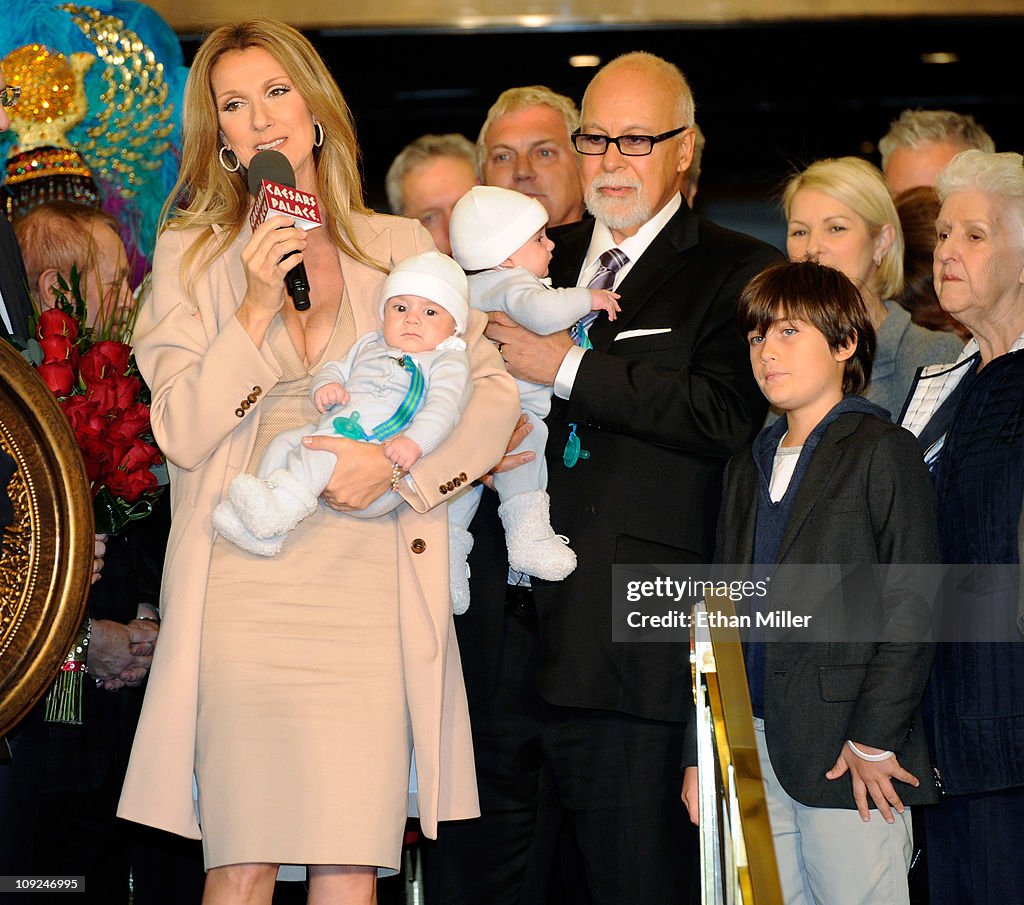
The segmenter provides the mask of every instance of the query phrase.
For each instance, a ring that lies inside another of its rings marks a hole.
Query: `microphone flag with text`
[[[250,215],[250,224],[253,231],[270,216],[280,214],[292,218],[296,227],[308,230],[322,225],[318,201],[314,195],[296,189],[294,172],[289,161],[282,153],[272,150],[265,150],[256,153],[251,160],[248,170],[248,186],[256,201]],[[308,279],[304,265],[301,261],[285,275],[285,284],[296,310],[303,311],[310,307]]]

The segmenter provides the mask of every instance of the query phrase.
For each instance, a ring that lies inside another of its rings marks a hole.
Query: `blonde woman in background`
[[[964,344],[955,335],[926,329],[911,322],[910,315],[894,300],[903,287],[904,238],[894,203],[879,169],[857,157],[818,160],[788,182],[783,193],[783,207],[787,222],[787,253],[791,261],[812,260],[842,271],[859,289],[878,337],[870,384],[862,395],[889,411],[891,419],[897,420],[918,366],[955,358]]]

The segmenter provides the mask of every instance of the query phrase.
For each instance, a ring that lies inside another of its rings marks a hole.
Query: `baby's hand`
[[[314,394],[314,401],[319,412],[323,415],[332,405],[344,405],[349,401],[350,395],[341,383],[329,383],[317,389]]]
[[[381,445],[385,456],[404,470],[409,470],[422,455],[422,449],[416,442],[405,436],[400,436],[386,441]]]
[[[591,289],[591,311],[597,311],[602,310],[606,312],[610,321],[614,321],[618,312],[621,310],[617,302],[620,296],[616,293],[609,290],[599,289]]]

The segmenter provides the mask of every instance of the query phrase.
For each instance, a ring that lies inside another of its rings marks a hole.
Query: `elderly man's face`
[[[582,192],[574,152],[570,144],[565,120],[559,112],[546,105],[537,105],[498,117],[491,125],[485,138],[486,151],[482,169],[484,184],[511,189],[535,198],[545,207],[549,216],[549,227],[579,221],[583,214]]]
[[[462,196],[478,183],[475,168],[464,158],[436,156],[411,169],[402,179],[401,190],[404,216],[416,219],[429,231],[438,250],[448,256],[452,253],[449,235],[449,224],[453,207]]]
[[[683,173],[688,169],[692,156],[693,128],[657,144],[649,156],[626,156],[610,143],[604,156],[581,156],[581,170],[587,207],[596,219],[608,225],[616,242],[633,235],[680,191]],[[612,66],[595,77],[585,96],[581,132],[616,137],[623,135],[658,135],[690,124],[678,121],[677,100],[671,88],[652,70],[638,66]]]

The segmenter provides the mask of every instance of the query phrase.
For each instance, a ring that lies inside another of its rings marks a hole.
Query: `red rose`
[[[119,469],[110,473],[106,485],[113,496],[119,497],[130,503],[138,499],[142,494],[156,490],[158,485],[156,477],[150,470],[144,469],[128,472]]]
[[[98,409],[95,404],[83,396],[73,396],[62,402],[62,407],[80,444],[83,439],[98,439],[104,436],[107,429],[108,421]]]
[[[71,363],[73,347],[72,342],[65,336],[57,334],[42,337],[39,342],[43,353],[43,363],[47,364],[62,363],[66,362]]]
[[[105,476],[106,486],[115,497],[122,497],[128,502],[135,501],[141,494],[157,489],[157,479],[149,469],[162,461],[162,456],[155,447],[137,438],[120,459],[116,467]]]
[[[110,445],[105,439],[79,436],[77,437],[89,480],[93,483],[94,496],[102,483],[101,478],[112,469],[112,450]]]
[[[145,405],[137,402],[127,407],[110,422],[107,435],[113,440],[128,443],[150,430],[150,417],[149,408]]]
[[[126,344],[110,340],[95,343],[82,357],[80,370],[82,377],[87,386],[93,386],[103,381],[122,376],[127,372],[131,350]]]
[[[117,467],[126,471],[147,470],[162,461],[162,455],[156,447],[140,439],[135,439],[130,447],[119,461]]]
[[[111,378],[88,384],[87,397],[96,404],[97,408],[105,414],[119,413],[135,403],[141,389],[141,382],[135,377],[115,376]]]
[[[37,326],[37,337],[40,341],[49,336],[64,336],[72,343],[77,340],[79,333],[79,326],[75,319],[59,309],[53,308],[43,311],[39,318]]]
[[[69,362],[59,362],[57,363],[44,363],[38,366],[37,370],[40,376],[49,388],[58,397],[67,396],[71,391],[75,381],[75,373]]]

